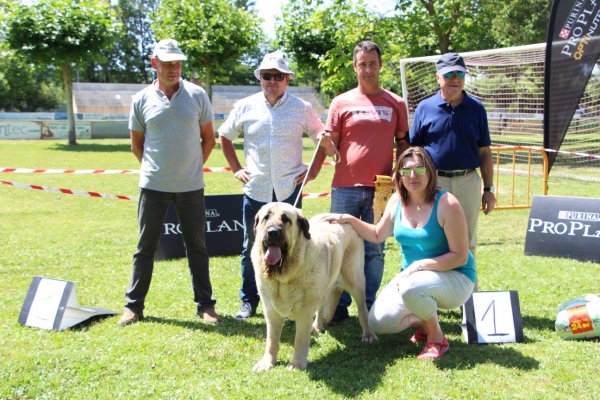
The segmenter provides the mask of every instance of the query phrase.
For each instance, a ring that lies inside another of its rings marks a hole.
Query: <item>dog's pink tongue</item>
[[[265,259],[266,263],[270,265],[274,265],[276,264],[280,261],[281,257],[281,251],[280,247],[274,246],[269,246],[265,254]]]

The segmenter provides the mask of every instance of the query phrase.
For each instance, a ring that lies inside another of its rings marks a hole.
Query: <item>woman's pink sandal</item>
[[[449,349],[449,344],[445,336],[444,337],[442,342],[427,342],[424,348],[421,353],[416,358],[422,360],[427,359],[434,359],[442,357]]]
[[[409,339],[411,343],[426,343],[427,341],[427,334],[422,333],[421,331],[417,329],[414,335]]]

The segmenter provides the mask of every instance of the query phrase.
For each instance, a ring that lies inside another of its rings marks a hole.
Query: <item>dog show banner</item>
[[[544,81],[544,148],[558,151],[563,141],[577,107],[600,54],[600,0],[555,0],[552,5],[547,36]],[[548,152],[549,171],[558,153]]]
[[[242,212],[243,200],[243,195],[205,195],[206,223],[205,236],[207,251],[210,256],[221,255],[241,255],[243,244],[243,216]],[[171,203],[164,223],[164,227],[155,258],[159,260],[182,258],[186,256],[183,240],[177,214],[173,203]]]
[[[525,247],[525,255],[549,256],[575,259],[585,261],[600,262],[600,199],[594,198],[563,197],[553,196],[534,196],[529,216]]]

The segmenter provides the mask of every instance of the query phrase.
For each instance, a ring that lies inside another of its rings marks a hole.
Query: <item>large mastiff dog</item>
[[[255,241],[251,254],[258,288],[263,304],[267,328],[266,351],[261,360],[252,367],[254,371],[268,370],[276,365],[281,333],[285,317],[296,321],[296,329],[293,360],[287,365],[290,370],[306,368],[311,331],[323,332],[324,322],[330,321],[342,290],[347,290],[356,302],[364,342],[372,342],[378,338],[368,325],[368,314],[365,301],[364,254],[364,243],[349,224],[341,225],[318,221],[319,216],[313,217],[309,222],[297,208],[285,203],[269,203],[261,208],[255,218]]]

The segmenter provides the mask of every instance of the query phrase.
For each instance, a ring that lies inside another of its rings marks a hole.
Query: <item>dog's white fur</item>
[[[323,332],[325,323],[330,320],[343,289],[347,290],[355,300],[362,329],[362,341],[371,343],[378,338],[368,325],[368,313],[365,302],[364,243],[349,224],[341,225],[318,221],[319,215],[309,221],[302,215],[301,211],[286,203],[269,203],[261,208],[255,218],[255,242],[251,253],[258,289],[262,300],[267,327],[267,341],[264,357],[252,367],[254,371],[268,370],[276,365],[281,333],[285,317],[296,321],[296,330],[293,359],[288,365],[289,370],[306,368],[311,331]],[[281,260],[273,265],[267,264],[265,255],[269,246],[281,248]],[[316,311],[315,320],[311,323]]]

